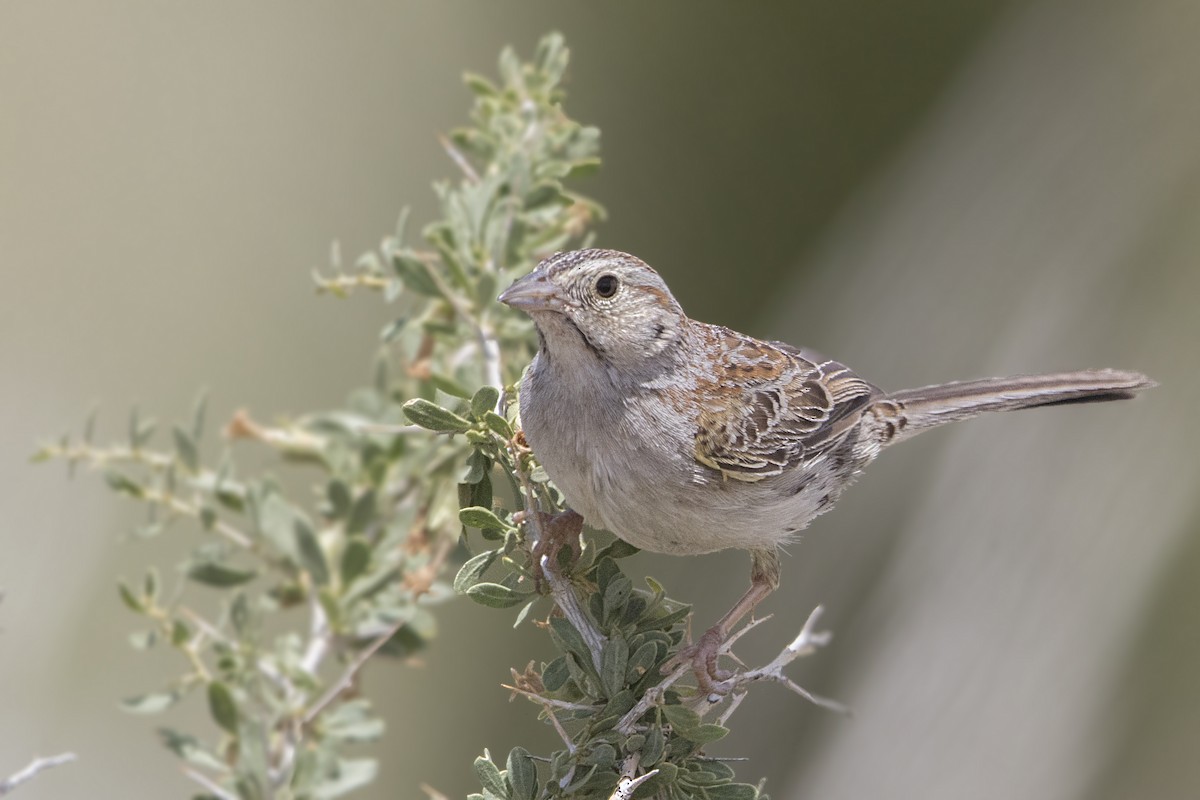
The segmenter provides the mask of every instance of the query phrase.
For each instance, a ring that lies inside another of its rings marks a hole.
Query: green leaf
[[[145,607],[142,601],[123,581],[118,581],[118,590],[120,598],[129,609],[137,613],[145,613]]]
[[[157,641],[157,632],[153,629],[138,631],[129,634],[129,641],[131,646],[135,649],[144,651],[149,649],[155,645]]]
[[[700,725],[700,718],[696,712],[682,705],[666,705],[661,707],[661,711],[676,733],[682,734],[695,728]]]
[[[553,617],[550,621],[552,638],[556,640],[560,648],[576,655],[582,663],[591,668],[592,662],[591,653],[581,635],[565,617]]]
[[[481,785],[484,790],[500,798],[507,798],[509,793],[499,769],[492,763],[486,749],[484,755],[476,758],[474,762],[474,768]]]
[[[385,725],[383,720],[372,715],[369,702],[364,699],[354,699],[333,706],[320,717],[319,727],[321,734],[345,742],[364,742],[377,741],[384,733]]]
[[[378,762],[374,759],[342,759],[337,760],[329,777],[315,786],[312,792],[313,800],[332,800],[350,793],[372,782],[378,773]]]
[[[356,535],[349,538],[343,551],[340,566],[340,573],[343,586],[347,586],[366,571],[372,555],[370,546],[364,537]]]
[[[206,505],[202,505],[199,510],[199,520],[202,528],[206,531],[211,531],[217,520],[217,512],[210,506]]]
[[[220,681],[212,681],[208,684],[207,695],[210,713],[215,722],[224,730],[231,735],[237,735],[238,729],[238,708],[228,687]]]
[[[512,526],[502,521],[492,510],[476,506],[460,509],[458,516],[461,523],[467,527],[481,529],[497,529],[502,531],[513,530]]]
[[[618,693],[624,687],[626,671],[629,654],[628,645],[624,637],[618,633],[613,635],[605,646],[602,653],[600,676],[601,684],[605,691],[606,696],[611,697]]]
[[[346,515],[350,509],[353,501],[350,490],[342,480],[334,479],[326,485],[326,497],[328,501],[328,517],[332,519],[339,519]]]
[[[159,728],[158,732],[163,745],[185,761],[193,765],[212,770],[219,771],[227,769],[228,765],[204,749],[200,742],[193,736],[181,733],[168,728]]]
[[[218,588],[223,588],[240,585],[250,581],[257,577],[257,572],[252,569],[242,570],[209,561],[194,563],[188,569],[186,574],[190,578],[202,584]]]
[[[144,488],[133,480],[116,470],[110,469],[105,472],[105,480],[111,488],[119,493],[124,493],[136,498],[140,498],[144,496]]]
[[[193,441],[198,441],[202,436],[204,429],[206,416],[208,396],[208,391],[205,389],[200,392],[195,402],[193,410],[191,429],[191,437]]]
[[[490,430],[507,439],[513,438],[513,430],[511,424],[503,417],[492,411],[487,411],[482,416],[482,420]]]
[[[567,665],[565,656],[559,656],[545,666],[542,672],[542,681],[544,686],[548,692],[556,692],[566,683],[570,676],[570,671]]]
[[[392,255],[393,267],[397,275],[407,288],[424,295],[432,297],[443,297],[442,293],[431,275],[429,267],[419,259],[405,251],[398,251]]]
[[[476,583],[464,592],[472,600],[482,605],[495,608],[508,608],[519,604],[529,598],[527,594],[519,593],[498,583]]]
[[[473,557],[463,564],[454,578],[453,585],[454,591],[458,594],[465,594],[471,587],[477,583],[483,574],[500,555],[501,550],[489,550]]]
[[[702,724],[681,733],[688,740],[702,745],[716,741],[723,738],[729,733],[729,729],[720,725],[710,723],[706,724]]]
[[[190,472],[197,472],[199,465],[199,460],[197,448],[191,436],[176,424],[172,430],[176,452],[180,461]]]
[[[637,798],[649,798],[658,796],[659,792],[675,784],[678,777],[679,769],[674,763],[662,762],[655,765],[659,772],[640,786],[636,793]]]
[[[447,394],[464,400],[470,399],[471,395],[470,391],[463,385],[451,377],[437,373],[430,374],[430,381],[434,387]]]
[[[353,502],[346,525],[347,532],[352,534],[364,532],[370,523],[375,519],[377,511],[376,504],[376,494],[374,489],[367,489]]]
[[[500,394],[499,390],[492,386],[484,386],[477,391],[471,399],[472,415],[477,418],[482,418],[485,413],[494,411],[499,400]]]
[[[402,407],[403,412],[410,422],[421,427],[437,432],[462,432],[472,428],[472,423],[448,410],[422,398],[415,398],[406,402]]]
[[[178,647],[184,644],[190,637],[190,629],[181,621],[177,619],[172,621],[171,636],[171,644]]]
[[[491,466],[490,459],[478,450],[472,450],[471,454],[467,457],[466,469],[459,481],[461,483],[475,485],[479,483],[486,477],[487,473]]]
[[[521,747],[515,747],[509,753],[506,764],[507,778],[512,787],[511,800],[534,800],[538,790],[538,783],[536,766],[529,752]]]
[[[158,713],[168,708],[178,702],[182,695],[177,692],[161,692],[157,693],[150,693],[126,699],[121,702],[122,709],[132,713],[147,714]]]
[[[476,95],[482,97],[490,97],[496,94],[497,90],[487,78],[476,73],[466,72],[463,76],[463,80],[467,87]]]
[[[302,566],[319,586],[327,585],[329,581],[329,572],[327,560],[315,533],[309,524],[298,517],[294,522],[293,529],[296,542],[296,550]]]

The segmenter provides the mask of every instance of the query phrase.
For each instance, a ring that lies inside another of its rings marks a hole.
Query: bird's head
[[[600,366],[645,379],[673,364],[686,329],[687,318],[658,273],[635,256],[612,250],[592,249],[558,253],[542,261],[534,271],[514,283],[499,296],[499,301],[528,313],[537,327],[543,348],[551,359],[584,366],[593,361]]]

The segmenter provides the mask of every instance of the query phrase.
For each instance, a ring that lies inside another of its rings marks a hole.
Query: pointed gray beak
[[[562,299],[556,287],[541,273],[535,271],[519,279],[497,297],[500,302],[527,312],[536,311],[557,310],[562,308]]]

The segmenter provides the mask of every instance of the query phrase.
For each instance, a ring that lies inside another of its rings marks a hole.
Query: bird
[[[729,689],[731,674],[718,665],[719,649],[734,627],[780,584],[779,552],[819,515],[829,511],[842,493],[885,448],[929,429],[987,412],[1130,398],[1156,383],[1139,372],[1103,369],[956,382],[886,393],[841,363],[779,341],[766,341],[688,317],[657,271],[635,256],[606,248],[553,253],[499,295],[499,301],[531,317],[539,346],[519,385],[519,419],[525,440],[574,513],[642,550],[677,555],[697,555],[733,548],[750,551],[752,584],[732,609],[670,663],[691,662],[699,687],[712,695]]]

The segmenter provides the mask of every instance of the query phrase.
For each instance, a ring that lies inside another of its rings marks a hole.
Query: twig
[[[306,725],[310,723],[353,682],[354,677],[367,661],[393,636],[410,620],[402,618],[398,620],[358,654],[347,667],[342,674],[304,715],[301,720]]]
[[[648,689],[636,705],[619,720],[615,728],[619,732],[625,734],[631,733],[637,720],[659,701],[667,688],[679,680],[691,670],[691,666],[688,662],[680,665],[657,685]]]
[[[622,775],[614,792],[610,795],[609,800],[630,800],[637,788],[657,774],[660,769],[654,768],[640,776],[635,777],[639,762],[639,756],[635,753],[626,759],[622,766]]]
[[[327,653],[331,642],[332,634],[329,623],[328,617],[319,599],[317,591],[313,589],[310,593],[309,603],[311,615],[309,641],[304,653],[300,661],[300,666],[311,675],[316,676],[318,670]]]
[[[226,790],[209,777],[195,770],[188,768],[183,768],[182,773],[190,779],[203,787],[214,796],[220,800],[238,800],[237,796]]]
[[[0,796],[6,795],[20,785],[30,780],[43,771],[76,760],[77,756],[69,751],[55,756],[47,757],[36,757],[25,767],[0,782]]]
[[[472,166],[463,154],[445,135],[439,134],[438,141],[449,156],[464,174],[471,183],[478,183],[480,179],[478,175]]]
[[[501,684],[501,687],[527,698],[536,703],[552,706],[568,710],[595,712],[599,706],[586,704],[570,702],[542,696],[533,692],[530,692],[508,684]]]
[[[582,608],[571,584],[551,568],[548,556],[543,554],[540,564],[556,603],[564,615],[580,634],[589,648],[595,669],[600,671],[602,663],[602,654],[606,639],[596,628]],[[511,441],[509,446],[513,461],[513,468],[517,475],[523,491],[525,503],[525,520],[534,533],[535,545],[543,540],[545,533],[542,529],[537,503],[529,477],[521,465],[521,454]]]
[[[770,663],[760,668],[740,673],[733,678],[733,690],[756,681],[767,680],[778,682],[818,706],[841,713],[849,713],[848,707],[836,701],[818,696],[804,689],[783,674],[783,668],[796,659],[809,655],[830,641],[832,634],[828,631],[814,631],[815,626],[823,611],[823,606],[817,606],[811,613],[796,638]],[[722,716],[722,720],[728,719],[733,710],[729,710]]]
[[[548,582],[555,601],[569,622],[574,626],[586,643],[592,656],[593,664],[597,671],[601,669],[603,651],[606,639],[595,627],[583,609],[571,584],[550,566],[549,555],[543,555],[540,564]]]

